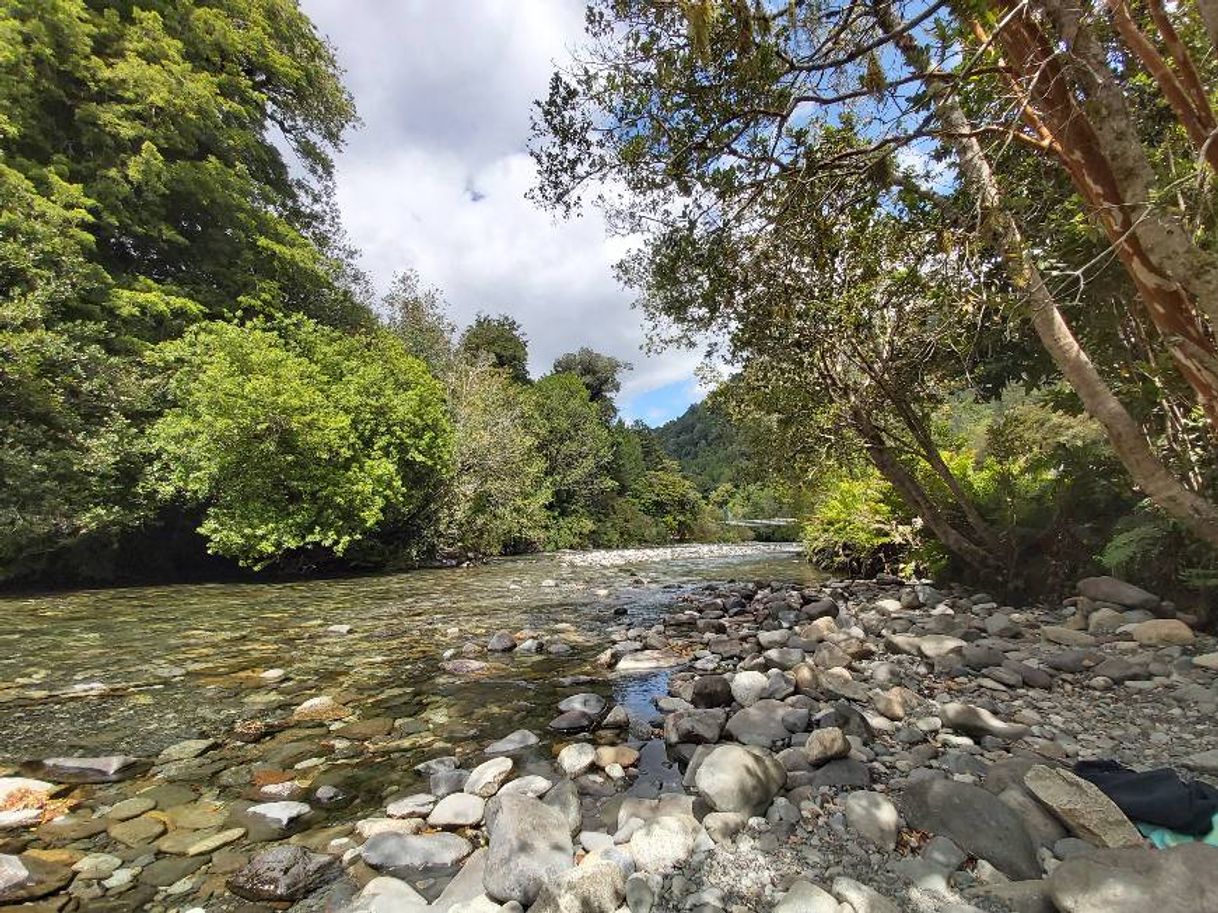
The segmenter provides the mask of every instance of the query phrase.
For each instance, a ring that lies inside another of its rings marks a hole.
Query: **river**
[[[392,757],[373,755],[350,759],[342,773],[368,786],[370,800],[412,763],[453,747],[488,742],[520,727],[543,733],[558,699],[577,690],[593,690],[626,705],[636,720],[647,718],[650,697],[667,689],[664,673],[613,680],[592,659],[607,646],[606,628],[615,623],[647,628],[679,595],[706,582],[763,579],[814,581],[820,578],[793,546],[751,544],[549,554],[502,560],[464,568],[271,584],[226,584],[112,589],[0,599],[0,766],[51,755],[124,753],[147,758],[186,738],[224,737],[238,720],[282,717],[304,700],[320,695],[337,696],[363,719],[395,719],[399,745]],[[499,657],[485,674],[474,677],[450,675],[438,668],[446,652],[471,642],[482,645],[498,629],[538,631],[546,644],[561,642],[570,652]],[[592,675],[594,682],[563,687],[560,678]],[[347,634],[329,630],[335,626],[351,626]]]

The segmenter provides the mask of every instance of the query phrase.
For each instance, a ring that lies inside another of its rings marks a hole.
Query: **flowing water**
[[[709,581],[772,579],[815,581],[820,576],[792,546],[751,544],[743,546],[699,546],[546,555],[501,560],[475,567],[277,584],[226,584],[114,589],[0,599],[0,761],[11,763],[50,755],[126,753],[146,758],[185,738],[225,735],[238,720],[283,717],[302,701],[320,695],[334,696],[363,719],[395,719],[394,758],[353,757],[343,775],[382,789],[418,758],[480,746],[521,727],[543,733],[559,699],[579,691],[595,691],[626,705],[636,721],[648,718],[650,698],[666,691],[666,672],[616,679],[594,663],[612,625],[648,626],[681,595]],[[560,655],[487,657],[491,667],[478,676],[455,676],[439,669],[444,653],[472,641],[481,644],[500,629],[537,631],[548,644],[560,641],[572,649]],[[261,672],[283,669],[283,679],[270,683]],[[351,625],[346,635],[327,631],[333,625]]]

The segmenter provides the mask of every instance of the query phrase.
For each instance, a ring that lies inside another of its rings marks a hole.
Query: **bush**
[[[908,517],[894,490],[873,468],[867,467],[852,475],[840,475],[824,480],[803,527],[803,542],[810,559],[822,567],[841,570],[856,575],[869,575],[882,571],[894,571],[907,561],[919,541],[916,528]]]
[[[340,556],[375,532],[387,536],[406,528],[434,494],[450,463],[451,431],[439,382],[387,332],[352,337],[302,317],[242,326],[217,323],[197,324],[181,340],[161,346],[154,358],[171,373],[168,408],[149,432],[157,457],[155,484],[161,496],[203,507],[201,528],[210,551],[259,569],[297,550],[314,549]]]

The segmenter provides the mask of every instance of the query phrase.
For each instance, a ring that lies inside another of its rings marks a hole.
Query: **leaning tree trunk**
[[[1020,229],[1003,204],[1001,193],[991,166],[960,105],[939,80],[926,81],[944,131],[944,142],[954,151],[964,177],[978,194],[989,236],[1002,257],[1013,284],[1022,291],[1030,307],[1032,324],[1044,347],[1089,412],[1105,430],[1114,450],[1134,481],[1154,503],[1208,544],[1218,548],[1218,506],[1185,487],[1156,456],[1138,424],[1114,395],[1072,333],[1026,245]],[[914,72],[927,72],[932,69],[925,53],[913,37],[905,33],[896,40],[899,49]],[[879,5],[880,25],[890,32],[895,31],[895,17],[887,5]]]
[[[1052,144],[1091,216],[1104,231],[1180,372],[1193,391],[1211,426],[1211,433],[1218,434],[1218,350],[1201,314],[1218,327],[1218,259],[1198,247],[1178,219],[1162,212],[1152,199],[1155,179],[1121,91],[1098,43],[1074,8],[1068,8],[1058,0],[1039,0],[1054,25],[1055,36],[1047,35],[1027,6],[1015,7],[1015,0],[997,0],[998,10],[1008,17],[994,37],[1030,109],[1052,138]],[[1076,64],[1067,68],[1050,37],[1066,45]]]
[[[999,560],[967,537],[947,520],[922,487],[891,451],[879,430],[861,407],[854,406],[851,412],[853,423],[863,441],[872,463],[923,521],[941,544],[979,573],[1005,573]]]

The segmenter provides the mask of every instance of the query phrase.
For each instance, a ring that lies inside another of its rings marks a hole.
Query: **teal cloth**
[[[1218,814],[1214,814],[1212,821],[1213,826],[1207,835],[1200,837],[1180,833],[1160,826],[1143,823],[1136,823],[1137,828],[1146,837],[1151,840],[1155,847],[1162,849],[1182,844],[1195,842],[1199,841],[1212,846],[1218,846]]]

